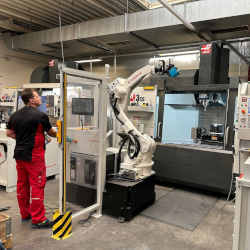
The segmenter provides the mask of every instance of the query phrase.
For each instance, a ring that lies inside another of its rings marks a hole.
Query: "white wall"
[[[36,67],[46,65],[48,61],[48,59],[44,57],[38,56],[28,55],[11,50],[6,47],[4,41],[0,38],[0,88],[13,86],[18,87],[22,87],[23,84],[30,82],[30,77],[32,72]]]

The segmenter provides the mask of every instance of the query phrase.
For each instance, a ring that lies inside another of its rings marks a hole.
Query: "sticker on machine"
[[[203,55],[207,54],[211,54],[212,50],[212,44],[204,44],[206,45],[202,45],[201,48],[201,54]]]

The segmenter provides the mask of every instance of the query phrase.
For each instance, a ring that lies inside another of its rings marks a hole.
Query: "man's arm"
[[[6,136],[11,138],[16,139],[16,135],[14,131],[15,130],[9,129],[7,129],[6,132]]]
[[[55,129],[53,129],[51,124],[49,120],[49,118],[44,112],[42,119],[42,123],[45,133],[46,131],[48,135],[52,137],[56,137],[57,133]]]
[[[51,128],[47,133],[48,135],[52,137],[56,137],[57,133],[55,129]]]

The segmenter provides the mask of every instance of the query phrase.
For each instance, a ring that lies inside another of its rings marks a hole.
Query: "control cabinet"
[[[73,153],[71,154],[70,163],[70,182],[76,184],[80,186],[95,187],[96,183],[96,167],[98,163],[98,159],[96,156],[84,154],[77,153]]]
[[[242,250],[240,249],[249,250],[250,248],[249,238],[250,228],[249,224],[250,218],[250,207],[249,203],[250,195],[250,86],[248,82],[239,84],[238,98],[238,102],[237,113],[235,123],[236,132],[235,137],[235,142],[234,167],[240,175],[240,177],[236,179],[236,188],[235,211],[234,222],[233,245],[233,250]]]

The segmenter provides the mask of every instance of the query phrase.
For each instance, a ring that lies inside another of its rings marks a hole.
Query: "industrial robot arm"
[[[124,146],[127,145],[127,152],[122,163],[120,165],[122,175],[131,179],[137,179],[144,178],[152,174],[152,169],[153,163],[152,159],[156,146],[155,141],[149,135],[140,133],[138,130],[129,119],[127,115],[130,97],[132,90],[140,84],[140,83],[151,75],[157,73],[166,74],[170,77],[176,77],[179,73],[176,67],[172,64],[166,65],[164,61],[161,61],[157,66],[154,61],[153,65],[147,65],[141,68],[131,75],[128,79],[118,78],[116,80],[109,84],[110,94],[110,102],[117,120],[121,123],[123,133],[118,134],[122,139],[118,157],[121,159],[121,153]]]
[[[134,73],[127,79],[118,78],[109,85],[110,89],[110,102],[117,120],[121,123],[124,132],[119,134],[122,139],[121,146],[119,152],[119,156],[120,156],[123,146],[127,145],[127,152],[121,165],[121,172],[129,178],[136,179],[143,178],[148,176],[152,174],[152,166],[153,164],[152,157],[155,150],[156,146],[155,142],[149,135],[140,133],[138,130],[129,119],[127,115],[130,95],[133,89],[137,86],[145,79],[155,72],[154,70],[154,66],[148,65],[141,68]]]

